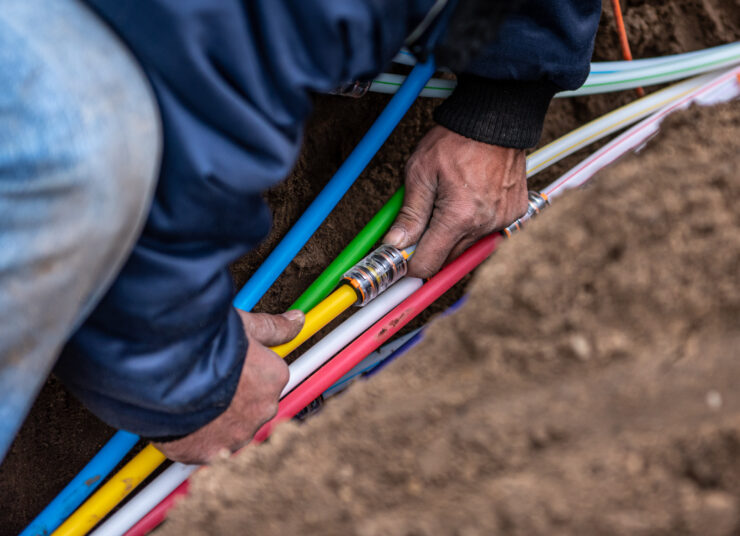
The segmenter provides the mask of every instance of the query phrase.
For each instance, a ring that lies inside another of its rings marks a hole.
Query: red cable
[[[624,23],[620,0],[612,0],[612,4],[622,53],[623,59],[627,61],[632,61],[633,58],[630,47],[628,37]],[[639,97],[643,97],[645,94],[642,87],[637,87],[636,91]]]
[[[392,337],[414,318],[475,268],[489,256],[503,239],[500,234],[494,233],[478,241],[460,256],[445,267],[420,288],[375,324],[280,401],[277,415],[269,422],[262,426],[255,436],[253,441],[258,443],[264,441],[277,423],[291,418],[315,399],[368,355]],[[187,481],[185,481],[149,513],[126,532],[124,536],[144,536],[164,520],[167,512],[178,497],[187,493]]]

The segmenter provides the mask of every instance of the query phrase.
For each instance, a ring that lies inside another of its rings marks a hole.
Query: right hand
[[[437,125],[422,139],[407,163],[405,181],[406,191],[402,208],[383,241],[401,250],[417,243],[415,252],[409,263],[407,276],[427,278],[435,274],[445,263],[455,259],[478,240],[496,230],[504,228],[527,211],[526,155],[524,150],[497,146],[474,140]]]
[[[260,427],[275,416],[281,391],[289,379],[288,367],[282,359],[268,348],[290,341],[298,334],[304,323],[304,315],[299,311],[290,311],[282,315],[255,314],[238,311],[243,322],[249,345],[237,390],[228,408],[214,420],[185,437],[174,441],[153,444],[170,459],[184,463],[195,464],[207,463],[224,449],[234,452],[248,443]]]

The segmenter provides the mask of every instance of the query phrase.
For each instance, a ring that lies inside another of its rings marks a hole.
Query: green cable
[[[370,249],[382,236],[388,229],[398,213],[402,205],[404,194],[404,187],[401,187],[360,232],[310,286],[294,303],[289,309],[298,309],[306,313],[322,300],[333,290],[344,274],[355,264],[365,256]]]

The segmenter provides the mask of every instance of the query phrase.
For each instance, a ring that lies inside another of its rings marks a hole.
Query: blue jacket
[[[146,227],[122,272],[94,312],[69,342],[55,371],[90,409],[109,424],[148,437],[179,436],[195,430],[219,415],[228,405],[235,390],[247,347],[240,319],[230,304],[235,290],[226,266],[255,247],[267,235],[271,217],[259,194],[287,176],[298,155],[304,122],[310,112],[311,92],[326,92],[350,80],[370,77],[385,68],[407,34],[422,18],[434,0],[127,0],[86,0],[118,33],[140,61],[156,93],[164,127],[164,153],[158,187]],[[566,90],[579,86],[587,73],[600,3],[596,0],[580,1],[537,0],[536,16],[518,16],[505,25],[503,36],[472,69],[472,74],[556,85]]]

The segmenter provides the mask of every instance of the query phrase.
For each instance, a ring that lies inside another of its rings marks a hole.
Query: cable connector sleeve
[[[528,203],[527,212],[521,217],[516,220],[502,231],[501,233],[510,238],[513,234],[521,229],[525,221],[539,214],[545,207],[549,205],[548,195],[535,191],[530,191],[528,195]]]

